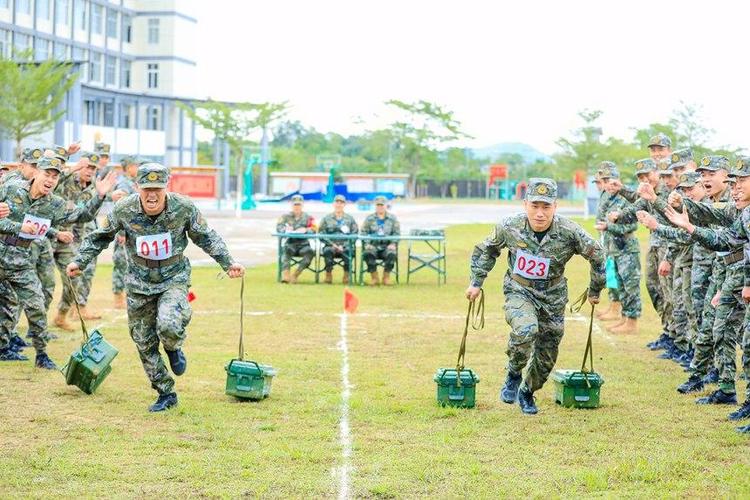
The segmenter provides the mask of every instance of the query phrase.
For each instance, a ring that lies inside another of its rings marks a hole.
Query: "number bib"
[[[547,279],[549,272],[550,259],[533,255],[522,250],[518,249],[516,252],[516,258],[513,273],[527,279],[537,280],[540,279]]]
[[[171,233],[161,233],[155,235],[139,236],[136,240],[136,252],[139,257],[151,260],[164,260],[172,257],[173,253]]]
[[[25,239],[30,239],[34,240],[43,238],[46,234],[51,224],[51,220],[38,217],[28,214],[24,214],[23,224],[31,224],[34,226],[36,234],[19,233],[19,237]]]

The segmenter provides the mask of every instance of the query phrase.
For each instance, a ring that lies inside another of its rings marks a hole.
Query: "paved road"
[[[235,218],[233,210],[217,210],[215,202],[199,204],[210,225],[218,231],[227,242],[235,258],[247,266],[252,266],[276,261],[276,239],[269,235],[274,231],[277,218],[289,210],[288,204],[272,203],[262,203],[257,210],[245,213],[242,218]],[[403,234],[414,228],[430,229],[470,223],[492,224],[503,217],[520,211],[519,205],[491,203],[426,203],[396,202],[392,207],[393,212],[397,215],[401,223]],[[320,202],[307,202],[304,209],[318,220],[331,211],[331,205]],[[212,260],[192,243],[187,250],[187,254],[194,265],[211,264]],[[362,221],[369,212],[358,211],[354,205],[349,205],[348,210],[358,222]],[[567,215],[582,215],[582,208],[572,208],[567,207],[558,209],[560,213]],[[108,249],[101,255],[100,262],[111,262],[111,253]]]

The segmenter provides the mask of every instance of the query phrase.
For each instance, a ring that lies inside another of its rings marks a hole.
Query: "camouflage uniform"
[[[125,288],[125,276],[127,272],[127,253],[123,244],[120,244],[115,238],[113,253],[112,292],[116,294],[124,292]],[[132,179],[123,174],[118,180],[114,190],[120,190],[130,194],[136,193],[136,185]],[[124,236],[123,232],[117,236]]]
[[[362,260],[367,264],[367,273],[375,273],[377,270],[377,259],[383,260],[383,269],[385,273],[390,273],[395,266],[398,256],[398,241],[383,239],[365,240],[363,246]],[[368,215],[365,219],[360,230],[360,234],[366,236],[375,236],[379,238],[384,237],[400,235],[400,224],[395,215],[390,212],[386,212],[385,216],[381,220],[376,213]]]
[[[101,228],[86,236],[74,260],[80,268],[84,267],[109,245],[120,231],[124,232],[129,264],[125,280],[130,334],[138,349],[143,366],[153,388],[161,395],[173,393],[174,380],[169,373],[159,352],[160,342],[168,352],[180,349],[186,337],[185,329],[190,320],[192,311],[187,298],[191,272],[190,263],[183,253],[188,244],[188,238],[219,263],[225,271],[234,263],[223,240],[214,230],[210,229],[197,207],[189,198],[178,194],[168,193],[164,211],[156,217],[145,215],[138,194],[129,195],[118,202]],[[159,164],[150,163],[139,167],[138,182],[140,187],[166,187],[169,171]]]
[[[354,241],[330,240],[322,239],[323,247],[321,251],[325,261],[325,272],[331,272],[334,265],[334,258],[342,258],[343,267],[345,272],[349,272],[350,264],[350,257],[353,258],[354,246]],[[358,232],[358,226],[355,220],[351,215],[344,213],[340,219],[335,217],[335,212],[327,215],[322,219],[318,229],[319,234],[335,234],[352,235],[356,236]],[[335,250],[333,244],[341,245],[343,251]]]
[[[566,218],[556,215],[540,242],[528,223],[527,214],[520,214],[505,219],[493,229],[488,237],[474,248],[471,258],[471,285],[481,287],[503,249],[508,248],[508,270],[503,281],[505,319],[511,328],[507,351],[509,373],[518,374],[529,364],[523,384],[532,393],[543,386],[556,362],[559,344],[564,334],[564,308],[568,299],[567,280],[564,276],[565,263],[575,255],[581,255],[591,263],[589,296],[598,297],[605,284],[605,257],[602,247],[578,225]],[[530,179],[527,200],[534,201],[551,193],[556,196],[556,185],[550,179]],[[530,275],[544,276],[546,272],[546,279],[529,279]],[[545,265],[543,259],[549,259],[549,264]]]
[[[4,186],[0,191],[0,200],[9,204],[11,212],[8,217],[0,220],[0,280],[15,291],[21,306],[25,311],[29,325],[29,335],[38,354],[45,352],[47,333],[47,322],[43,291],[32,261],[30,240],[18,237],[24,219],[28,215],[50,220],[51,224],[46,234],[49,238],[56,238],[59,227],[73,223],[93,219],[102,202],[100,196],[94,196],[85,203],[71,205],[57,195],[52,194],[33,200],[30,195],[31,184],[22,186]],[[15,318],[11,318],[0,308],[0,350],[7,347],[10,335],[15,327]],[[59,170],[61,166],[59,161],[55,162],[45,159],[39,163],[39,168]]]
[[[612,195],[604,189],[600,193],[599,201],[597,206],[596,221],[608,223],[607,214],[612,211],[612,204],[618,200],[617,195]],[[613,258],[610,252],[610,244],[611,234],[605,230],[601,235],[601,244],[604,249],[608,259]],[[608,294],[610,302],[621,302],[620,290],[616,288],[608,288]],[[614,163],[610,162],[601,162],[600,169],[597,175],[601,173],[604,168],[610,167],[614,167]]]
[[[309,267],[314,257],[315,253],[308,239],[300,238],[287,238],[284,244],[284,250],[282,256],[282,271],[288,271],[291,266],[292,257],[302,257],[296,273],[298,274],[308,267]],[[277,222],[277,233],[290,233],[293,231],[304,228],[306,233],[314,233],[314,218],[305,212],[302,212],[299,217],[295,217],[294,213],[290,212],[279,218]],[[293,204],[302,203],[302,197],[296,194],[292,199]]]

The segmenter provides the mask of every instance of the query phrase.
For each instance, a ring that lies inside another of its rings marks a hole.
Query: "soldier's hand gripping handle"
[[[465,293],[466,297],[469,301],[473,301],[480,295],[481,289],[480,287],[470,286],[469,286],[466,291]]]
[[[66,268],[66,274],[70,277],[76,277],[80,275],[82,273],[77,263],[73,262],[70,262]]]

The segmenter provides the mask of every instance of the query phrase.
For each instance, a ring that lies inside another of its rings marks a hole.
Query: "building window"
[[[88,56],[88,50],[77,47],[73,47],[72,52],[72,60],[78,64],[79,78],[82,81],[88,81],[88,72],[89,64],[87,64]]]
[[[9,9],[9,0],[0,0],[0,8],[7,9]]]
[[[84,100],[84,112],[85,120],[86,124],[91,125],[102,125],[102,107],[100,101],[92,100]]]
[[[9,58],[11,53],[10,32],[11,31],[0,29],[0,57],[5,58]]]
[[[16,0],[16,12],[22,14],[30,15],[31,13],[31,5],[30,0]]]
[[[159,44],[159,34],[160,20],[157,18],[149,18],[148,21],[148,44]]]
[[[133,108],[133,106],[129,104],[120,104],[119,116],[119,120],[118,127],[121,128],[131,128],[132,119],[131,115]]]
[[[103,125],[109,127],[114,127],[114,104],[111,102],[104,102],[102,106],[103,110]]]
[[[55,4],[56,20],[57,23],[63,25],[69,25],[69,0],[56,0]]]
[[[101,82],[102,54],[98,53],[91,53],[90,62],[90,73],[89,77],[90,81]]]
[[[103,26],[102,27],[103,19],[103,6],[96,4],[91,4],[91,31],[96,34],[102,34]]]
[[[35,10],[37,19],[46,20],[50,20],[50,0],[36,0],[36,6]]]
[[[130,88],[131,84],[130,85],[131,79],[131,62],[126,60],[121,60],[121,77],[120,84],[122,88]]]
[[[107,11],[107,36],[110,38],[117,38],[118,21],[117,16],[117,11],[109,9]]]
[[[105,67],[105,85],[116,85],[116,58],[113,56],[106,56]]]
[[[147,87],[150,89],[154,89],[158,88],[158,75],[159,67],[158,63],[147,63]]]
[[[14,33],[13,38],[14,48],[16,53],[23,52],[31,48],[31,36],[19,33]]]
[[[36,38],[34,42],[35,56],[35,60],[40,61],[46,60],[50,58],[50,42],[51,41],[39,38]]]
[[[86,5],[84,0],[74,0],[74,16],[75,28],[82,31],[86,30]]]
[[[125,43],[131,43],[132,39],[132,17],[124,14],[122,16],[122,38]]]
[[[146,130],[161,130],[160,123],[160,108],[157,106],[150,106],[147,108],[146,121]]]

